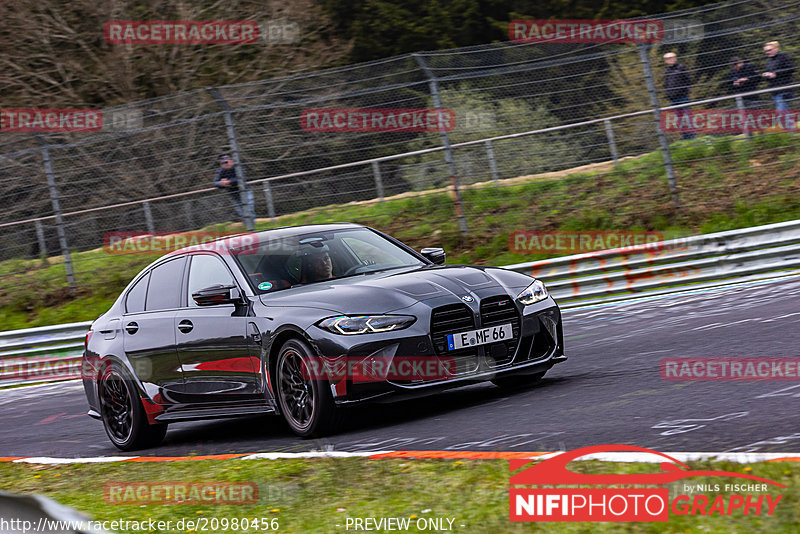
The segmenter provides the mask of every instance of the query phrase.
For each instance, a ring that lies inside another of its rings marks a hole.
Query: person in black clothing
[[[732,67],[729,73],[729,88],[732,95],[750,92],[756,90],[761,78],[754,66],[750,63],[738,57],[734,56],[731,61]],[[759,95],[751,95],[742,97],[745,107],[751,109],[758,106]]]
[[[676,54],[671,52],[664,55],[664,59],[667,66],[665,71],[664,84],[666,95],[672,106],[677,105],[689,103],[689,93],[691,85],[691,78],[687,70],[682,64],[678,63]],[[695,133],[687,130],[682,133],[682,139],[695,139]],[[681,118],[690,113],[689,108],[680,108],[675,111]]]
[[[778,41],[770,41],[764,46],[764,50],[768,57],[766,63],[765,71],[761,75],[767,79],[769,87],[779,89],[772,95],[777,111],[788,111],[789,107],[788,101],[793,97],[792,90],[780,90],[780,88],[791,84],[794,70],[794,65],[792,61],[786,53],[780,51],[780,46]]]
[[[232,202],[237,215],[246,225],[246,215],[253,216],[253,192],[245,187],[245,195],[247,202],[246,206],[243,204],[234,162],[232,158],[227,155],[220,156],[220,167],[216,172],[214,180],[215,187],[228,190]]]

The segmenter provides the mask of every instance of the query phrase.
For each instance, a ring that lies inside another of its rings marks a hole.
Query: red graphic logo
[[[675,515],[732,515],[737,512],[743,515],[772,515],[782,496],[762,495],[717,495],[713,500],[703,494],[678,495],[670,502],[668,488],[557,488],[521,488],[512,486],[529,485],[551,486],[566,485],[643,485],[648,486],[672,483],[689,477],[723,477],[742,478],[762,483],[745,487],[754,491],[766,491],[767,484],[785,488],[782,484],[758,476],[726,471],[692,470],[685,464],[665,454],[642,447],[623,445],[597,445],[566,452],[531,466],[511,476],[510,483],[510,520],[515,522],[536,521],[583,521],[630,522],[668,521],[670,509]],[[653,454],[668,460],[660,464],[662,472],[635,474],[586,474],[569,471],[566,466],[572,461],[589,454],[621,451]],[[514,472],[532,460],[510,460],[510,470]],[[738,489],[741,485],[726,485],[726,489],[731,488]],[[715,485],[715,491],[719,491],[719,485]]]

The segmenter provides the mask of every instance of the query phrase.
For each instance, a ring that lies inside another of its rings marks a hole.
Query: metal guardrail
[[[5,386],[77,378],[81,376],[81,358],[84,338],[91,324],[91,321],[11,331],[0,332],[0,385]]]
[[[743,277],[766,277],[786,274],[800,270],[800,220],[737,230],[708,234],[648,244],[575,255],[505,266],[506,268],[542,279],[556,300],[565,307],[573,307],[586,301],[603,302],[645,295],[657,295],[683,290],[689,285],[695,288],[717,285],[724,280],[737,281]]]
[[[800,220],[697,236],[506,266],[505,268],[543,279],[551,293],[564,309],[592,302],[604,302],[646,295],[658,295],[693,288],[699,288],[740,281],[744,278],[766,278],[800,272]],[[4,332],[0,332],[0,385],[4,386],[79,377],[84,336],[92,322],[82,322]]]

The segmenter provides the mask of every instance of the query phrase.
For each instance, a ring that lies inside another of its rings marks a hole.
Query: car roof
[[[222,237],[206,243],[220,243],[214,248],[217,250],[228,250],[235,249],[241,245],[241,241],[232,239],[240,236],[253,234],[256,238],[256,242],[266,241],[284,238],[290,236],[313,232],[321,232],[357,228],[368,228],[363,225],[352,223],[331,223],[327,224],[319,224],[286,226],[255,232],[240,233]],[[173,256],[186,252],[197,250],[196,245],[172,251],[169,255]]]

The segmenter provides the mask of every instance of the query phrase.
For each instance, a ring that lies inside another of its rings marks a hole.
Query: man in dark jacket
[[[770,41],[764,46],[764,50],[768,57],[766,63],[765,71],[761,75],[767,79],[769,87],[779,89],[772,95],[777,111],[788,111],[789,107],[788,101],[793,97],[792,90],[782,90],[779,88],[792,84],[792,80],[794,69],[794,65],[792,61],[786,53],[780,51],[780,46],[778,41]]]
[[[216,172],[214,182],[215,187],[228,190],[232,202],[237,215],[246,225],[246,218],[253,215],[253,192],[245,187],[246,206],[243,204],[234,162],[232,158],[227,155],[220,156],[220,167]]]
[[[729,73],[729,85],[730,93],[735,95],[750,92],[756,90],[760,81],[760,77],[754,66],[750,63],[738,57],[734,56],[731,61],[732,67]],[[742,97],[745,107],[751,109],[758,106],[759,95],[751,95]]]
[[[689,92],[691,84],[691,78],[686,68],[677,61],[677,55],[671,52],[664,55],[664,59],[667,66],[665,71],[664,84],[666,95],[672,106],[689,103]],[[695,133],[687,130],[682,133],[682,139],[695,139]],[[689,108],[680,108],[675,111],[681,117],[690,113]]]

